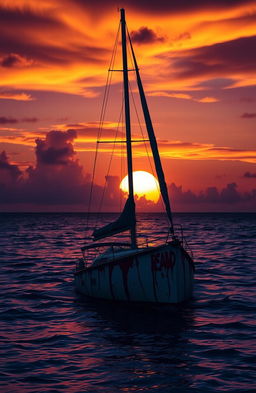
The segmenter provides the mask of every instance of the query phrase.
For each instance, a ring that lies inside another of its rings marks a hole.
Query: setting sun
[[[160,193],[159,188],[159,184],[156,178],[151,174],[145,171],[134,171],[133,174],[134,190],[135,196],[136,194],[139,198],[144,196],[147,200],[157,203],[159,199]],[[128,175],[123,178],[123,179],[120,184],[120,189],[124,192],[128,192]]]

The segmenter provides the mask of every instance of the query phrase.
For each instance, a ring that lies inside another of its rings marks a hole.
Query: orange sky
[[[194,0],[182,0],[177,2],[128,0],[118,4],[126,8],[127,24],[132,37],[166,175],[167,183],[182,187],[183,194],[189,190],[197,197],[197,205],[192,205],[192,198],[182,202],[175,193],[177,210],[231,210],[229,201],[220,198],[206,206],[199,195],[207,195],[207,189],[216,188],[220,194],[232,183],[238,196],[234,198],[232,209],[255,211],[254,191],[256,187],[256,53],[256,1],[244,0]],[[1,0],[0,5],[0,64],[1,70],[0,93],[0,152],[5,151],[0,162],[0,183],[5,189],[1,210],[15,210],[20,204],[30,206],[43,205],[45,201],[25,197],[26,191],[15,192],[17,184],[25,184],[33,195],[36,177],[41,185],[46,171],[65,175],[64,168],[71,167],[81,174],[77,178],[79,185],[88,182],[92,172],[92,163],[106,78],[119,21],[119,15],[114,1],[60,0]],[[116,71],[113,75],[103,132],[104,139],[112,139],[116,133],[122,102],[121,74]],[[105,183],[105,172],[112,148],[111,144],[100,145],[102,152],[95,180],[99,187]],[[134,145],[134,170],[151,170],[143,143]],[[120,164],[121,149],[119,145],[114,152],[111,174],[122,178],[125,174],[125,166]],[[141,138],[141,132],[131,98],[131,107],[134,138]],[[134,82],[134,74],[129,72],[135,103],[139,109],[138,95]],[[61,141],[55,134],[48,138],[48,133],[53,130],[61,131],[64,136]],[[123,138],[124,127],[121,123],[117,137]],[[121,68],[118,50],[115,68]],[[9,193],[20,195],[10,203]],[[78,202],[70,197],[70,210]],[[68,130],[75,130],[74,135],[65,137]],[[143,116],[139,110],[139,119],[143,129]],[[62,152],[65,158],[56,162]],[[57,199],[52,201],[52,205],[56,205]]]

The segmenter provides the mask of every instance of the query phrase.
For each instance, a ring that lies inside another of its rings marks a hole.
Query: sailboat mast
[[[131,137],[130,109],[129,98],[129,87],[128,74],[127,57],[126,36],[126,32],[125,9],[120,9],[121,17],[121,23],[122,45],[123,72],[124,97],[125,101],[125,113],[126,135],[127,159],[128,178],[129,194],[129,198],[132,206],[134,219],[134,224],[131,228],[131,242],[132,248],[137,248],[136,235],[136,230],[135,207],[134,197],[133,176],[132,158]]]

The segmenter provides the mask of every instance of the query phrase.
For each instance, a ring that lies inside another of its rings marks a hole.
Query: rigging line
[[[104,93],[103,101],[100,118],[100,122],[97,135],[96,147],[94,160],[93,167],[92,177],[90,189],[88,206],[87,217],[87,226],[88,228],[89,216],[91,208],[91,204],[93,191],[94,181],[96,169],[97,158],[98,154],[99,146],[97,142],[99,141],[101,135],[101,131],[103,123],[103,119],[104,109],[107,93],[109,82],[109,74],[108,72]]]
[[[148,160],[152,171],[155,177],[155,170],[152,165],[146,142],[146,138],[145,138],[141,124],[138,113],[137,108],[135,102],[133,91],[129,82],[132,99],[135,111],[139,126],[141,133],[143,141],[144,139],[144,144]],[[128,50],[130,58],[130,60],[134,67],[136,67],[135,66],[131,53],[131,49],[129,44],[128,46]],[[128,36],[129,36],[129,33],[127,25],[126,27]]]
[[[98,144],[100,141],[101,136],[103,129],[105,114],[107,107],[108,100],[110,89],[112,77],[112,72],[110,75],[109,81],[108,88],[106,92],[105,105],[103,112],[102,119],[101,127],[99,131],[100,131],[97,140],[97,147],[99,146]],[[98,224],[99,218],[99,216],[101,212],[102,204],[105,192],[106,186],[106,178],[102,194],[101,200],[99,204],[98,210],[96,215],[95,224],[95,228]],[[118,32],[117,34],[112,57],[110,67],[111,65],[114,67],[115,60],[117,49],[118,41],[120,26],[119,27]],[[115,138],[116,140],[117,135],[117,133]]]
[[[133,91],[129,81],[129,84],[132,100],[135,111],[139,126],[141,132],[142,138],[144,141],[144,145],[147,156],[148,161],[150,165],[151,170],[154,176],[154,180],[157,188],[160,194],[161,205],[164,211],[164,203],[162,193],[161,194],[159,185],[156,180],[156,173],[155,169],[152,164],[148,150],[145,137],[143,131],[139,117],[137,109],[134,98]],[[131,49],[129,44],[128,46],[128,51],[130,58],[131,63],[134,67],[135,69],[135,65],[131,54]],[[129,36],[129,33],[127,25],[126,27],[128,36]],[[168,223],[168,219],[166,216],[166,220]]]
[[[123,166],[123,157],[124,147],[122,143],[120,145],[120,158],[121,162],[120,169],[120,176],[122,182],[123,176],[123,171],[124,173]],[[120,212],[121,212],[123,208],[122,203],[123,196],[122,194],[122,190],[120,190],[119,204],[119,208]],[[122,110],[121,117],[122,131],[121,135],[121,139],[122,141],[124,140],[123,125],[123,116],[124,114]],[[123,93],[123,104],[124,102],[124,91]]]
[[[103,111],[101,128],[100,129],[100,134],[97,139],[97,146],[100,141],[101,136],[104,122],[105,114],[107,107],[108,100],[110,89],[111,84],[112,76],[111,70],[109,69],[108,74],[108,76],[110,72],[110,75],[108,87],[106,94],[105,102],[105,106]],[[111,66],[114,67],[117,49],[118,44],[118,40],[120,28],[120,23],[119,26],[118,31],[117,33],[115,43],[111,60],[110,64],[110,69],[111,67]],[[106,185],[106,178],[103,190],[102,196],[97,213],[95,222],[95,226],[97,226],[99,218],[99,215],[101,211],[103,199],[104,197]],[[116,133],[115,139],[116,141],[117,134],[117,130]],[[118,122],[118,126],[119,128],[119,124]]]
[[[99,124],[97,136],[96,148],[93,166],[92,180],[91,181],[89,197],[87,215],[87,219],[86,226],[88,229],[90,211],[91,209],[91,205],[93,190],[95,174],[97,158],[98,154],[98,142],[101,136],[101,135],[104,119],[107,103],[107,101],[109,94],[110,85],[112,77],[112,72],[111,74],[108,70],[107,78],[104,91],[103,102],[100,115],[100,119]],[[120,29],[121,23],[119,23],[118,29],[114,45],[112,52],[109,69],[114,68],[114,61],[116,54],[117,48]]]
[[[107,80],[104,93],[103,103],[101,113],[101,118],[98,130],[96,145],[95,158],[94,156],[93,168],[91,184],[90,189],[88,206],[87,217],[87,225],[86,225],[88,228],[89,220],[89,214],[90,216],[92,198],[94,183],[96,168],[97,159],[98,155],[99,145],[97,142],[99,141],[101,135],[101,131],[103,122],[103,115],[102,115],[104,112],[103,106],[104,108],[107,93],[109,80],[109,74],[108,72]]]
[[[155,169],[152,164],[148,150],[148,149],[141,124],[136,106],[132,89],[130,83],[129,84],[130,90],[133,104],[138,122],[142,137],[142,138],[144,141],[144,145],[147,156],[148,161],[152,172],[154,176],[154,181],[157,188],[160,194],[160,199],[163,210],[164,208],[164,204],[161,192],[160,193],[159,185],[156,179],[156,176]],[[166,221],[168,222],[168,218],[165,216],[166,217]]]
[[[109,94],[112,77],[112,73],[110,69],[114,67],[115,60],[117,49],[119,36],[120,28],[120,24],[121,26],[120,22],[119,25],[115,41],[112,53],[112,55],[108,71],[108,76],[105,90],[104,95],[103,103],[100,117],[99,132],[97,141],[98,140],[100,139],[104,121],[105,113],[106,111]]]
[[[164,208],[164,204],[163,200],[162,195],[160,192],[159,185],[156,179],[156,173],[155,169],[152,164],[152,160],[151,160],[146,142],[146,141],[141,124],[136,106],[134,98],[133,92],[130,85],[130,89],[132,100],[134,107],[140,130],[141,132],[142,138],[144,142],[144,145],[147,156],[148,161],[152,172],[154,176],[154,178],[155,184],[160,194],[160,198],[162,206],[163,210]],[[167,221],[168,223],[168,218]]]
[[[147,131],[149,136],[151,148],[154,160],[156,172],[157,172],[159,181],[159,185],[161,192],[162,199],[164,202],[166,211],[170,225],[170,229],[173,237],[174,236],[173,221],[171,207],[169,198],[168,194],[168,190],[161,162],[160,155],[158,148],[150,115],[149,110],[147,103],[145,94],[140,76],[140,75],[132,44],[128,30],[127,28],[127,32],[135,68],[136,70],[136,75],[138,87],[140,95],[143,112],[146,124]]]
[[[122,104],[121,109],[118,121],[118,124],[116,130],[115,138],[111,154],[108,167],[107,173],[105,178],[105,182],[102,195],[100,202],[100,204],[98,210],[99,214],[101,211],[105,194],[107,182],[107,178],[109,175],[112,162],[113,157],[116,144],[115,142],[118,134],[119,128],[120,123],[123,110],[123,101]]]
[[[133,92],[130,84],[129,84],[132,100],[136,115],[139,126],[141,133],[144,144],[145,149],[150,166],[151,170],[155,177],[155,169],[153,167],[148,150],[145,137],[143,131],[140,120],[137,109],[134,98]],[[157,186],[157,181],[156,184]]]

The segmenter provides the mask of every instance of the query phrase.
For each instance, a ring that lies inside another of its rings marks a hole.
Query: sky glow
[[[188,211],[255,211],[256,201],[256,75],[256,0],[213,1],[187,0],[177,2],[128,0],[119,5],[126,9],[127,23],[132,39],[155,130],[167,182],[175,210]],[[73,210],[86,209],[87,192],[92,174],[92,166],[107,72],[120,17],[116,8],[116,2],[77,0],[3,0],[0,5],[0,65],[1,71],[0,94],[0,183],[3,190],[0,202],[2,211],[60,209]],[[113,149],[110,144],[102,144],[95,182],[98,191],[103,189],[104,185],[115,187],[111,197],[118,198],[120,180],[126,175],[125,165],[119,162],[124,153],[120,147]],[[122,92],[121,73],[114,72],[102,133],[103,139],[124,138],[124,120],[119,118],[122,104]],[[133,102],[140,108],[134,73],[130,71],[129,75],[133,96],[131,102],[132,128],[133,138],[146,138],[141,111],[136,115]],[[151,171],[151,166],[147,158],[149,154],[143,142],[134,145],[134,171]],[[73,192],[83,192],[83,197],[73,196],[61,176],[72,179]],[[56,182],[61,184],[63,197],[57,198],[54,191]],[[105,179],[107,165],[113,152],[111,176]],[[114,210],[114,199],[106,201],[105,210]],[[121,68],[120,48],[117,53],[115,68]],[[51,195],[41,190],[41,183],[53,190]]]

